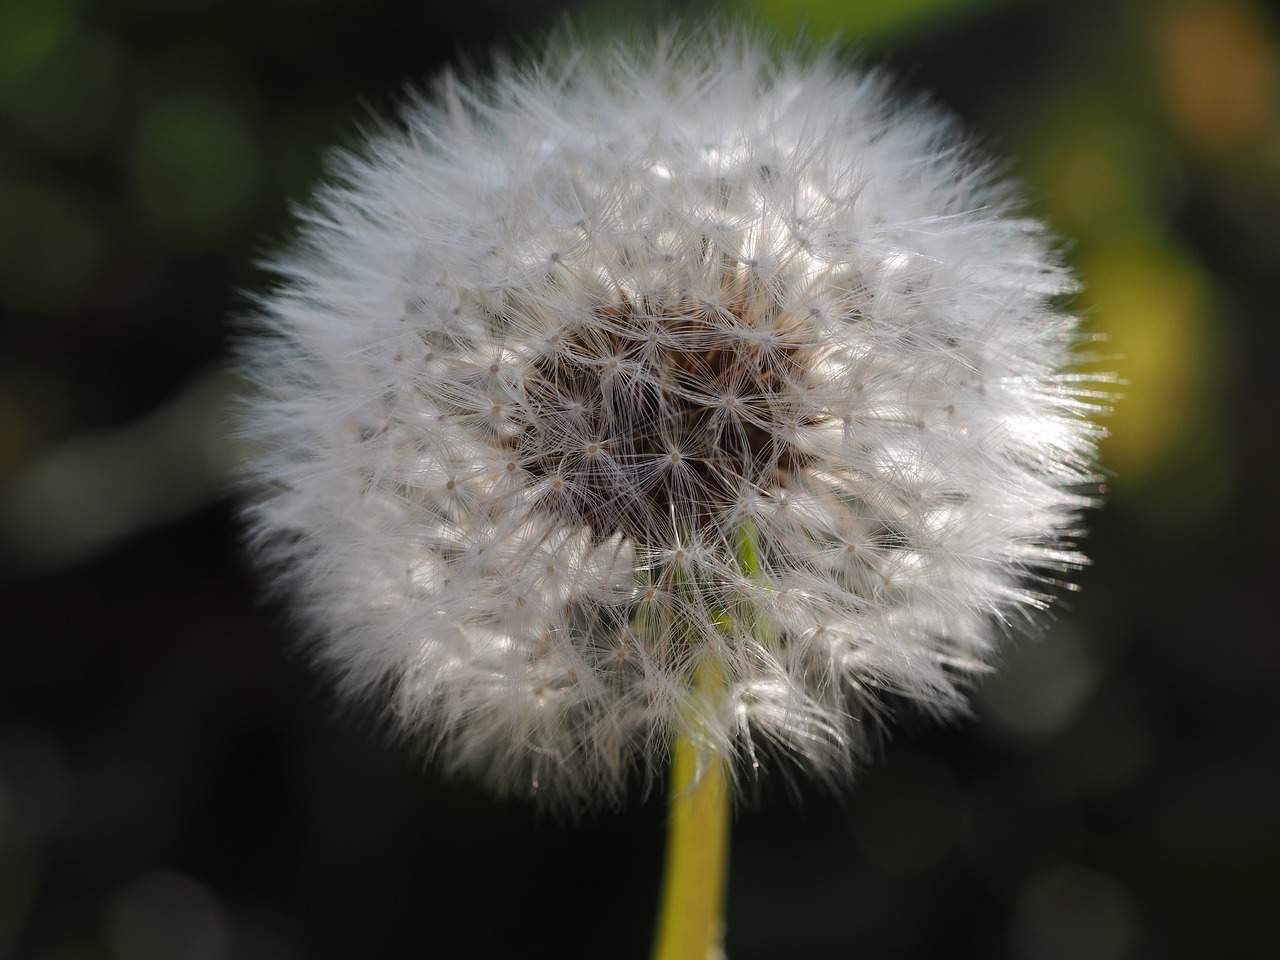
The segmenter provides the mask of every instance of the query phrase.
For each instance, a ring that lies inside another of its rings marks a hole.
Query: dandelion
[[[1081,560],[1072,543],[1097,441],[1081,379],[1070,373],[1078,323],[1057,304],[1075,286],[1039,225],[1019,214],[1018,197],[932,108],[900,102],[881,75],[845,71],[832,56],[777,52],[749,34],[582,49],[564,41],[531,65],[501,67],[487,80],[445,79],[357,153],[344,154],[301,222],[299,242],[272,263],[280,282],[260,305],[267,336],[247,347],[247,367],[260,388],[243,428],[266,451],[250,470],[264,492],[251,510],[254,538],[305,616],[316,652],[352,698],[373,698],[446,768],[574,807],[618,801],[631,780],[652,781],[677,750],[678,785],[747,778],[793,763],[824,780],[845,780],[887,711],[886,694],[942,716],[962,708],[965,683],[986,668],[995,639],[1047,604],[1046,584]]]

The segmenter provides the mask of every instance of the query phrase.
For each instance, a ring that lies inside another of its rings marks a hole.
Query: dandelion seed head
[[[249,470],[261,493],[249,509],[254,540],[305,618],[316,652],[352,698],[374,698],[446,767],[577,806],[617,800],[632,779],[650,780],[664,764],[673,735],[694,736],[700,750],[732,758],[737,776],[755,776],[781,753],[823,779],[844,780],[872,736],[890,694],[942,715],[961,708],[966,681],[984,669],[998,635],[1048,603],[1041,584],[1083,560],[1072,544],[1099,433],[1087,418],[1097,398],[1071,369],[1078,322],[1057,305],[1075,287],[1044,233],[1018,212],[1018,198],[932,109],[901,103],[881,76],[847,71],[825,54],[776,53],[752,35],[728,34],[581,50],[564,40],[540,59],[476,81],[447,77],[358,153],[344,154],[302,221],[297,242],[272,262],[280,280],[259,311],[267,334],[245,348],[245,364],[260,391],[247,405],[242,430],[264,450]]]

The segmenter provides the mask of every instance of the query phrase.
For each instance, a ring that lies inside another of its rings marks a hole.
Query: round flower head
[[[1054,305],[1073,285],[1037,224],[1017,215],[1016,196],[964,147],[947,118],[895,99],[880,76],[845,72],[831,57],[775,53],[747,34],[582,50],[565,41],[539,61],[472,82],[448,77],[357,155],[344,155],[302,222],[300,241],[272,264],[282,280],[260,308],[269,335],[247,347],[248,366],[262,393],[252,401],[244,430],[266,450],[251,470],[265,491],[251,512],[255,537],[304,613],[320,660],[332,666],[348,694],[385,703],[398,729],[420,741],[448,768],[481,775],[502,790],[543,791],[573,804],[615,799],[635,772],[645,779],[665,763],[673,737],[691,737],[705,760],[730,757],[739,776],[781,753],[824,778],[842,778],[866,743],[886,692],[942,714],[961,708],[964,680],[982,669],[1003,626],[1047,602],[1038,584],[1080,559],[1069,543],[1097,439],[1070,365],[1077,323]]]

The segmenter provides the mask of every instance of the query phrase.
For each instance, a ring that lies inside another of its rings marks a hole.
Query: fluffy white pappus
[[[1088,379],[1070,372],[1080,333],[1057,303],[1075,287],[1038,223],[1019,215],[1018,199],[935,110],[899,100],[880,75],[846,71],[832,55],[779,52],[747,33],[581,49],[565,40],[542,58],[473,81],[447,76],[356,154],[343,154],[302,220],[296,245],[271,263],[280,280],[260,305],[261,335],[244,348],[245,365],[260,391],[246,402],[241,431],[262,449],[249,471],[259,496],[249,509],[254,541],[304,615],[317,659],[333,668],[346,695],[385,704],[397,730],[421,743],[444,767],[580,807],[619,800],[630,781],[650,782],[665,764],[674,737],[692,737],[708,764],[727,757],[739,779],[784,755],[825,780],[844,780],[879,724],[887,693],[942,716],[962,708],[965,682],[985,669],[996,640],[1048,603],[1047,585],[1082,560],[1072,543],[1098,440]]]

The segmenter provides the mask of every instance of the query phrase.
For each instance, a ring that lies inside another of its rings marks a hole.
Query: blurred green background
[[[304,0],[0,0],[0,550],[0,956],[30,960],[291,960],[356,957],[646,957],[662,853],[662,798],[571,828],[427,771],[407,750],[383,744],[367,717],[339,715],[240,551],[226,476],[240,454],[224,440],[227,342],[264,278],[252,262],[288,235],[288,203],[304,200],[320,174],[324,147],[350,141],[414,81],[498,43],[532,42],[564,15],[565,5],[489,0],[450,5]],[[1053,221],[1087,285],[1080,306],[1125,385],[1103,450],[1109,491],[1086,546],[1094,561],[1043,639],[1010,645],[1000,672],[975,697],[975,719],[942,729],[906,720],[849,799],[767,783],[737,817],[726,943],[731,960],[853,957],[1045,960],[1280,956],[1280,649],[1275,640],[1280,329],[1280,52],[1277,11],[1252,0],[1047,3],[1011,0],[742,0],[738,7],[781,29],[840,36],[863,61],[886,66],[960,115],[1028,186],[1035,211]],[[651,15],[651,4],[577,8],[589,25]]]

